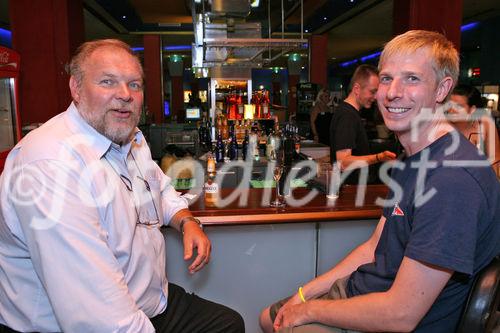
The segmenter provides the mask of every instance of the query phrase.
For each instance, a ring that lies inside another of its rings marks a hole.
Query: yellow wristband
[[[303,294],[303,287],[299,287],[298,292],[299,297],[304,304],[306,301],[306,300]]]

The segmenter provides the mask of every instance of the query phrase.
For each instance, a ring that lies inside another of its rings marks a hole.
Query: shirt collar
[[[125,156],[129,153],[132,146],[132,142],[139,144],[141,144],[144,138],[142,132],[136,127],[134,131],[133,139],[127,144],[120,146],[109,139],[100,133],[88,123],[80,114],[74,102],[72,102],[67,111],[72,124],[76,127],[76,131],[83,134],[86,137],[90,139],[89,143],[99,156],[101,158],[112,148]]]

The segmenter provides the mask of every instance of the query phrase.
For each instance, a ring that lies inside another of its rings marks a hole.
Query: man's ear
[[[75,102],[76,103],[78,104],[80,99],[80,94],[78,85],[77,81],[74,76],[71,76],[69,82],[69,86],[72,98]]]
[[[442,103],[446,98],[451,90],[453,86],[453,79],[450,77],[444,77],[439,83],[437,89],[436,102],[438,103]]]
[[[355,82],[352,87],[352,91],[356,94],[354,95],[359,95],[360,90],[361,86],[358,82]]]

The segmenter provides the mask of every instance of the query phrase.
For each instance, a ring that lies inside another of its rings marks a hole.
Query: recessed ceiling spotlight
[[[305,32],[308,33],[309,32],[308,29],[305,29]]]
[[[353,1],[355,0],[350,0],[351,3],[355,2]]]
[[[324,20],[327,20],[327,17],[324,17]]]
[[[122,19],[126,19],[127,17],[128,16],[124,15],[123,14]]]

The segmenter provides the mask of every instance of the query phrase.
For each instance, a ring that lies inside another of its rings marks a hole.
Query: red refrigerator
[[[19,75],[20,57],[18,53],[13,50],[0,46],[0,174],[3,170],[6,158],[9,152],[21,138],[21,126],[19,114],[18,96],[18,85]]]

